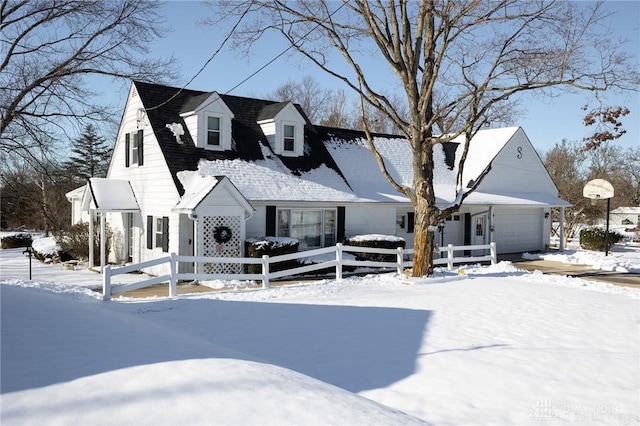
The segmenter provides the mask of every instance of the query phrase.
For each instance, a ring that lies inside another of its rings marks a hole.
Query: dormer
[[[195,146],[204,149],[216,151],[222,151],[231,150],[232,144],[232,121],[234,115],[221,98],[217,92],[212,92],[197,96],[191,99],[183,108],[180,115],[184,120],[187,128],[192,136]]]
[[[282,102],[266,106],[259,114],[257,124],[259,124],[271,147],[275,154],[284,156],[297,157],[302,156],[304,152],[304,128],[306,120],[292,102]]]

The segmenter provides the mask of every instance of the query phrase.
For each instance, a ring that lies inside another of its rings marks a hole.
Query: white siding
[[[515,193],[519,194],[534,193],[549,194],[557,196],[557,190],[537,153],[521,128],[509,141],[497,155],[493,161],[491,170],[482,182],[478,189],[479,192],[498,193]]]
[[[166,255],[160,248],[148,249],[146,244],[147,232],[147,216],[160,217],[169,217],[169,252],[178,252],[179,230],[179,218],[177,214],[171,213],[171,208],[177,204],[179,197],[175,184],[148,120],[138,112],[143,108],[140,98],[131,91],[127,103],[118,134],[107,178],[130,180],[138,204],[141,208],[141,212],[135,215],[136,227],[140,232],[136,239],[139,255],[136,261],[143,261]],[[141,128],[144,132],[143,147],[143,166],[133,164],[129,167],[125,167],[125,135],[136,131]],[[119,215],[113,215],[111,223],[114,232],[120,232],[125,235],[122,220]],[[163,273],[164,268],[153,268],[149,272],[156,274]]]
[[[367,205],[347,205],[345,215],[345,236],[368,234],[396,235],[396,206],[390,205]]]

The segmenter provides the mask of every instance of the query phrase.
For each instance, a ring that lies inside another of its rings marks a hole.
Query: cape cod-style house
[[[408,199],[390,186],[380,172],[362,132],[312,125],[299,105],[136,82],[132,82],[106,179],[91,179],[85,188],[68,193],[76,223],[98,212],[113,231],[110,261],[115,263],[140,262],[174,252],[180,255],[243,256],[245,238],[269,236],[294,237],[300,241],[300,250],[334,245],[346,236],[371,233],[402,236],[410,248],[413,244],[413,209]],[[524,131],[518,127],[482,130],[472,139],[463,178],[470,183],[486,172],[484,180],[459,211],[446,220],[438,242],[459,245],[496,243],[499,253],[544,250],[550,242],[550,208],[570,205],[559,197],[554,184]],[[455,198],[454,185],[461,140],[434,147],[437,163],[434,176],[438,204],[447,205]],[[411,186],[412,178],[409,143],[404,138],[377,134],[374,143],[385,159],[391,174],[401,183]]]

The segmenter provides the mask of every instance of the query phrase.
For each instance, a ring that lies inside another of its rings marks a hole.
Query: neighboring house
[[[612,225],[618,227],[623,226],[627,228],[638,228],[640,225],[640,207],[620,207],[615,209],[610,212],[610,220]]]
[[[408,199],[393,189],[380,173],[362,132],[312,125],[300,107],[290,102],[276,102],[135,82],[131,86],[106,180],[93,179],[82,192],[69,192],[70,201],[86,212],[100,212],[115,233],[110,260],[117,263],[145,261],[172,251],[180,255],[243,256],[245,238],[268,236],[293,237],[299,239],[301,250],[334,245],[345,236],[370,233],[396,235],[406,239],[407,247],[413,247],[413,209]],[[460,245],[496,243],[500,253],[542,250],[548,246],[550,233],[549,209],[570,205],[558,197],[558,192],[538,155],[520,127],[481,130],[471,142],[463,182],[471,182],[487,171],[484,180],[459,211],[446,220],[438,242]],[[460,151],[461,139],[434,148],[436,164],[434,179],[438,205],[445,206],[455,199],[454,185]],[[411,153],[408,141],[397,136],[376,135],[374,143],[388,163],[387,169],[403,185],[412,185]],[[121,188],[122,181],[129,182],[137,209],[131,210],[131,199],[99,201],[99,197]],[[74,219],[81,217],[76,206]]]

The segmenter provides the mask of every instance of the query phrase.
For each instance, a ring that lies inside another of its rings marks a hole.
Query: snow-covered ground
[[[621,243],[614,245],[606,257],[602,252],[583,250],[576,247],[572,247],[562,252],[557,252],[529,254],[525,253],[522,258],[529,259],[542,259],[564,263],[573,264],[586,265],[596,269],[620,272],[640,273],[640,243]]]
[[[490,267],[466,266],[463,274],[439,270],[435,278],[415,280],[393,274],[374,275],[340,281],[327,280],[265,290],[229,291],[142,300],[128,299],[106,302],[88,288],[100,286],[100,274],[84,270],[64,271],[60,265],[45,265],[33,260],[33,280],[28,280],[28,260],[18,249],[0,250],[1,424],[353,424],[514,424],[537,425],[572,424],[640,424],[640,290],[571,278],[524,272],[507,261]],[[640,270],[640,246],[627,245],[615,252],[618,264],[629,270]]]

